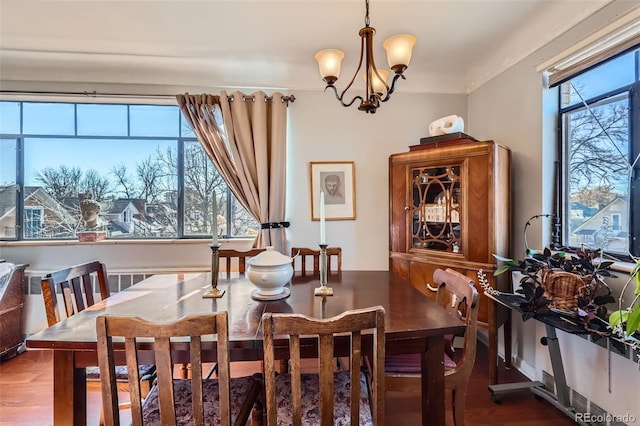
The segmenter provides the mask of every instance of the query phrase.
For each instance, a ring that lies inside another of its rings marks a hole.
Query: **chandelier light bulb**
[[[410,62],[412,53],[412,50],[416,43],[416,39],[414,36],[406,34],[399,34],[391,37],[384,41],[383,46],[387,53],[387,58],[389,66],[392,69],[397,73],[401,73],[406,69]]]
[[[339,76],[341,67],[341,63],[344,57],[344,53],[342,51],[334,49],[327,49],[318,52],[315,54],[315,58],[318,63],[320,73],[324,81],[328,84],[335,82]]]
[[[381,95],[385,93],[388,89],[387,80],[390,72],[385,69],[377,69],[377,74],[371,69],[371,75],[369,79],[371,82],[371,88],[373,93],[377,93]],[[368,81],[366,73],[362,75],[366,83]]]

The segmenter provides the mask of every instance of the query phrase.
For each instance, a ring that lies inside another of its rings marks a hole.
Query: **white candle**
[[[217,204],[216,195],[214,191],[212,198],[212,234],[213,238],[212,240],[212,244],[217,245],[218,243],[218,235],[217,212]]]
[[[320,198],[320,244],[326,244],[325,225],[325,208],[324,193],[325,192],[321,191]]]

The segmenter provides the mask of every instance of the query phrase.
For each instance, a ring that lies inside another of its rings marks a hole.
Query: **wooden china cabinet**
[[[493,253],[509,257],[510,229],[510,149],[490,141],[478,141],[467,135],[460,134],[422,139],[420,145],[411,146],[409,152],[394,154],[389,157],[390,207],[390,269],[408,280],[422,293],[434,298],[437,284],[431,281],[436,268],[452,268],[474,280],[480,296],[479,325],[488,329],[489,349],[489,368],[491,385],[497,383],[497,329],[504,324],[505,348],[505,360],[509,365],[511,357],[511,329],[507,312],[488,300],[478,282],[478,271],[483,270],[492,287],[509,292],[510,284],[508,274],[493,276],[498,264]]]

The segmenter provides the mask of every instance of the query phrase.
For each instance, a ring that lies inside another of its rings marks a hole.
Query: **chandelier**
[[[359,63],[354,75],[344,90],[339,94],[335,85],[340,73],[341,62],[345,55],[341,50],[329,49],[319,51],[315,55],[323,81],[327,84],[326,89],[331,88],[342,105],[349,108],[356,100],[360,101],[358,109],[367,113],[375,113],[381,102],[386,102],[394,91],[398,78],[406,79],[403,73],[410,62],[412,49],[416,42],[416,38],[412,35],[402,34],[393,36],[384,41],[383,46],[387,53],[388,66],[395,72],[391,85],[386,84],[390,71],[376,68],[373,52],[373,36],[376,30],[369,25],[369,0],[366,1],[365,26],[358,32],[361,39],[361,47]],[[351,88],[364,63],[364,71],[365,91],[364,96],[355,96],[348,103],[344,100],[346,92]]]

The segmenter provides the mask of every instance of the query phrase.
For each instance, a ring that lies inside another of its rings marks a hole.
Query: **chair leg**
[[[251,426],[263,426],[263,420],[264,416],[263,407],[259,400],[254,404],[254,406],[251,413],[251,423],[250,421]]]
[[[206,373],[205,379],[210,379],[211,377],[214,373],[217,374],[218,370],[218,365],[216,362],[211,368],[207,374]]]
[[[452,393],[453,417],[455,426],[464,426],[464,415],[465,407],[466,391],[453,389]]]
[[[337,371],[346,371],[350,370],[350,359],[348,358],[343,359],[339,357],[336,357],[336,365]]]
[[[189,371],[190,367],[189,363],[182,363],[180,367],[180,379],[188,379],[189,377]]]

